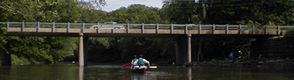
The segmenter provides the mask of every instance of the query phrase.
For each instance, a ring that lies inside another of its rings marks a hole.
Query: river
[[[255,66],[251,67],[237,66],[231,67],[233,66],[196,66],[192,67],[176,66],[160,66],[156,69],[151,69],[147,70],[146,74],[139,74],[131,73],[128,67],[124,67],[120,65],[91,65],[83,67],[79,67],[74,64],[52,64],[50,65],[21,65],[5,66],[1,66],[1,71],[0,80],[294,80],[294,71],[293,67],[288,67],[268,65]]]

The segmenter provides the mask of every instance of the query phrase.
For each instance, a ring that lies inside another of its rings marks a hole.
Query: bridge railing
[[[8,32],[46,32],[67,33],[124,33],[145,34],[259,34],[274,35],[278,35],[285,34],[287,30],[292,29],[294,28],[293,26],[279,26],[257,25],[221,25],[211,24],[207,25],[195,24],[143,24],[145,23],[139,24],[112,24],[90,23],[59,23],[51,22],[53,23],[45,22],[0,22],[1,26],[6,26],[7,33]]]

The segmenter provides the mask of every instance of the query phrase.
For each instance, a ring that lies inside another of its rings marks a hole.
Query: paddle
[[[132,65],[130,64],[132,63],[127,63],[122,65],[123,67],[128,66]]]

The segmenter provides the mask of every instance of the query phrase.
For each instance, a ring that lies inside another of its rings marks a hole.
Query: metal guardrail
[[[59,23],[51,22],[53,23],[45,22],[0,22],[1,26],[7,25],[6,26],[7,33],[8,32],[53,32],[74,33],[135,33],[146,34],[144,33],[153,34],[158,34],[162,33],[169,34],[272,34],[279,35],[286,30],[290,28],[294,28],[294,26],[279,26],[257,25],[217,25],[213,24],[209,25],[193,24],[143,24],[111,24],[89,23]]]

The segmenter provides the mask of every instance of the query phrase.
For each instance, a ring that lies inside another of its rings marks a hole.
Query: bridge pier
[[[187,34],[187,46],[188,50],[187,48],[188,61],[187,63],[190,64],[192,63],[192,55],[191,42],[191,34]]]
[[[87,65],[87,57],[88,49],[87,51],[89,42],[88,40],[88,37],[84,36],[84,34],[83,33],[79,33],[79,66],[83,66]]]
[[[176,64],[178,65],[191,64],[192,60],[191,47],[191,34],[186,34],[184,35],[176,36]]]
[[[83,66],[87,65],[87,57],[88,49],[87,51],[88,47],[89,41],[87,36],[83,36],[85,35],[83,33],[79,33],[79,66]]]
[[[79,33],[79,66],[84,66],[84,49],[83,44],[84,46],[83,42],[84,44],[83,37],[83,33]]]

